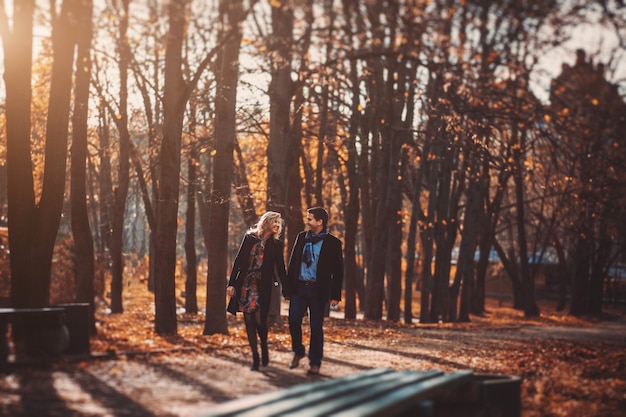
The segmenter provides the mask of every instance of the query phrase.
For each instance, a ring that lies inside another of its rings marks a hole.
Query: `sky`
[[[613,31],[603,28],[598,24],[582,24],[571,29],[570,37],[564,44],[549,51],[541,57],[536,69],[531,78],[531,87],[536,95],[543,101],[548,102],[550,81],[561,73],[562,64],[574,65],[576,58],[576,49],[585,49],[587,59],[592,59],[595,64],[602,63],[606,64],[607,70],[606,77],[608,81],[619,85],[622,96],[626,99],[626,50],[619,51],[619,40]]]
[[[573,65],[576,58],[576,50],[580,48],[585,50],[588,57],[593,59],[594,64],[602,62],[608,68],[606,76],[609,81],[620,85],[620,90],[623,96],[626,97],[626,50],[619,51],[617,37],[611,30],[603,29],[599,23],[579,25],[571,29],[569,40],[562,45],[546,52],[540,59],[531,77],[531,87],[536,96],[542,101],[548,103],[550,81],[559,75],[563,63]],[[248,95],[240,94],[240,99],[245,101],[242,105],[251,105],[260,98],[259,94],[266,89],[269,79],[269,74],[260,74],[256,70],[251,73],[242,72],[241,77],[243,81],[259,88],[250,94],[249,87],[240,88],[241,94],[248,90]],[[37,27],[35,38],[35,44],[47,34],[42,33],[43,28]],[[0,97],[4,97],[3,79],[0,79]],[[12,3],[10,0],[7,4],[9,15]],[[0,48],[0,60],[2,57],[2,48]],[[3,65],[0,61],[0,71]],[[97,4],[103,0],[96,0]],[[37,53],[37,46],[33,53]]]

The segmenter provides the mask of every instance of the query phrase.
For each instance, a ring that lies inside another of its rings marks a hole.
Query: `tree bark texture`
[[[253,197],[250,189],[248,177],[246,173],[246,167],[244,158],[240,147],[237,141],[234,142],[236,158],[234,180],[235,189],[242,212],[242,216],[247,227],[252,227],[256,222],[258,218],[256,211]]]
[[[14,31],[10,31],[6,15],[0,16],[3,36],[5,63],[7,136],[7,176],[9,227],[9,237],[12,281],[11,294],[13,307],[44,307],[49,301],[51,264],[64,198],[70,105],[74,52],[76,41],[76,0],[64,1],[53,25],[52,43],[53,55],[48,114],[46,125],[45,163],[41,198],[38,204],[35,203],[32,166],[30,158],[30,124],[32,40],[34,1],[23,1],[14,11]]]
[[[185,243],[184,243],[186,263],[185,298],[185,309],[186,313],[198,313],[197,294],[197,257],[195,241],[196,209],[196,184],[197,172],[196,163],[198,156],[193,144],[187,161],[188,175],[186,216],[185,223]]]
[[[186,12],[187,0],[172,0],[169,5],[169,27],[165,60],[165,70],[163,108],[164,112],[163,137],[160,153],[161,161],[159,197],[159,207],[157,217],[157,236],[155,244],[155,331],[160,334],[177,334],[175,271],[176,267],[176,241],[178,221],[179,183],[181,154],[182,126],[186,101],[185,96],[186,87],[182,75],[182,49],[186,25]]]
[[[116,313],[124,312],[123,303],[123,283],[124,261],[123,249],[124,221],[130,178],[130,134],[128,130],[128,70],[131,58],[130,47],[128,43],[129,6],[130,0],[123,0],[121,4],[123,9],[120,14],[118,45],[120,52],[120,57],[118,65],[120,80],[118,114],[111,115],[116,124],[119,135],[119,158],[117,187],[114,189],[112,210],[110,251],[111,261],[111,312]]]
[[[269,89],[270,109],[270,134],[267,152],[268,160],[268,183],[267,209],[279,212],[284,215],[286,211],[287,180],[288,166],[287,156],[289,155],[290,109],[293,92],[291,77],[292,66],[293,20],[293,11],[289,5],[280,3],[272,7],[272,32],[270,46],[274,57],[271,63],[271,77]]]
[[[240,24],[242,16],[242,0],[223,0],[220,4],[221,16],[225,26],[232,32],[222,51],[219,59],[220,65],[217,75],[217,97],[215,122],[216,152],[213,168],[213,185],[211,197],[208,224],[209,234],[204,236],[209,258],[207,277],[206,318],[203,334],[207,335],[219,333],[228,334],[226,318],[226,301],[225,290],[227,282],[227,254],[228,226],[231,190],[233,178],[233,154],[235,141],[236,123],[235,119],[237,88],[239,73],[239,53],[242,36]]]
[[[92,14],[93,4],[91,0],[85,0],[79,3],[80,9],[79,32],[77,48],[74,107],[72,123],[73,128],[71,162],[71,224],[74,241],[75,255],[76,302],[89,303],[89,320],[91,333],[96,334],[94,295],[94,244],[90,227],[87,203],[87,172],[88,108],[91,65],[90,54],[92,34]]]

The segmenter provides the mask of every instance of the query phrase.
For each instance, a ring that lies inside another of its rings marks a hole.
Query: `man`
[[[323,323],[326,306],[330,299],[331,306],[336,307],[340,301],[343,281],[343,258],[341,241],[327,231],[328,213],[323,207],[315,207],[307,209],[306,224],[308,231],[299,233],[294,244],[289,261],[286,284],[287,288],[286,294],[290,300],[289,313],[289,325],[294,356],[289,366],[290,369],[296,368],[301,360],[305,355],[305,348],[302,341],[302,321],[308,307],[309,312],[310,332],[309,358],[310,366],[308,373],[312,375],[319,374],[323,353]]]

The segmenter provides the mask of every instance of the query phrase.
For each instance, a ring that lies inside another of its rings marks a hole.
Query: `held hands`
[[[232,297],[233,296],[235,292],[235,288],[232,286],[228,286],[226,289],[226,294],[230,297]]]

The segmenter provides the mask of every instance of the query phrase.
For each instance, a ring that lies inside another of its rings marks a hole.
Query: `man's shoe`
[[[318,375],[320,372],[320,367],[315,365],[312,365],[308,371],[306,372],[310,375]]]
[[[298,367],[299,363],[302,358],[304,358],[304,355],[300,355],[296,353],[293,358],[289,366],[289,369],[293,369],[297,367]]]

